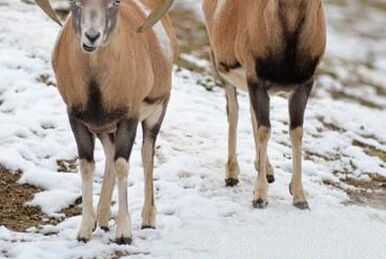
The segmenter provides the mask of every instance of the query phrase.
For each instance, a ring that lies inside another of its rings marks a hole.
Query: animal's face
[[[97,48],[102,46],[107,42],[115,27],[117,19],[117,12],[120,4],[120,0],[70,0],[71,6],[72,17],[74,32],[75,30],[77,36],[80,40],[82,49],[87,53],[91,53],[97,50]]]

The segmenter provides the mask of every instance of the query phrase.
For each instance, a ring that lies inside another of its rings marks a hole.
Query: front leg
[[[129,118],[123,120],[119,123],[117,132],[115,146],[116,144],[115,153],[115,169],[117,178],[118,194],[118,200],[119,204],[118,213],[116,221],[117,228],[116,229],[116,244],[130,244],[132,240],[131,221],[128,209],[127,190],[127,181],[129,165],[129,161],[132,150],[134,143],[138,124],[138,120],[133,118]]]
[[[267,147],[271,132],[270,115],[270,99],[267,92],[267,83],[260,81],[253,80],[248,82],[250,100],[251,104],[256,120],[258,126],[256,132],[254,132],[256,140],[256,146],[258,161],[258,167],[256,180],[255,185],[253,205],[256,208],[265,208],[268,204],[268,198],[267,163],[268,159],[267,152]]]
[[[92,233],[95,228],[96,223],[95,218],[95,214],[93,206],[93,173],[95,168],[94,163],[94,158],[93,156],[95,139],[92,133],[78,120],[70,115],[69,119],[74,136],[77,144],[80,162],[80,170],[82,181],[82,221],[78,235],[78,241],[86,242],[90,240],[92,236]]]
[[[108,223],[111,216],[111,203],[113,191],[115,184],[116,178],[115,167],[114,163],[115,151],[114,138],[115,138],[114,134],[103,134],[99,136],[102,143],[106,159],[105,169],[99,202],[98,206],[97,217],[97,222],[101,229],[105,231],[109,231],[109,227]]]

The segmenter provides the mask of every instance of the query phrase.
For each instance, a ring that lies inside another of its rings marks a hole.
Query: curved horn
[[[143,24],[138,28],[138,32],[143,33],[141,32],[145,32],[148,30],[161,19],[163,15],[165,15],[170,8],[174,2],[174,0],[163,0],[159,6],[148,16]]]
[[[55,10],[52,7],[49,1],[50,0],[35,0],[36,4],[47,14],[50,18],[61,26],[62,26],[62,24],[60,20],[56,14]]]

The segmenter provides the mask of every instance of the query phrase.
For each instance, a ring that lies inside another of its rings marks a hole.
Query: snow
[[[44,191],[39,193],[35,195],[33,201],[29,202],[28,205],[33,206],[37,206],[41,207],[42,211],[47,214],[49,215],[62,210],[68,207],[69,204],[73,204],[77,198],[78,198],[82,195],[64,190],[52,190],[50,191]]]
[[[304,161],[304,183],[312,211],[299,211],[292,206],[288,186],[291,176],[291,151],[289,146],[287,101],[280,97],[272,97],[272,117],[273,131],[269,149],[270,158],[275,170],[276,181],[269,189],[269,207],[265,210],[254,210],[251,205],[254,176],[254,148],[247,96],[243,93],[239,94],[240,116],[238,150],[241,173],[239,186],[232,189],[224,187],[224,166],[226,159],[227,128],[223,90],[215,87],[211,93],[196,84],[203,76],[181,69],[175,69],[173,91],[167,115],[158,141],[155,176],[156,198],[158,213],[156,230],[139,230],[144,186],[140,154],[140,132],[132,155],[128,188],[130,209],[133,223],[134,244],[130,246],[114,245],[114,220],[110,222],[113,232],[105,233],[98,229],[89,244],[78,243],[75,238],[80,222],[80,216],[68,218],[57,226],[48,225],[31,229],[26,233],[13,232],[0,225],[0,257],[5,254],[12,258],[109,258],[117,252],[137,258],[384,258],[386,254],[386,210],[347,204],[348,198],[346,193],[324,184],[323,180],[340,181],[332,172],[350,170],[353,177],[365,178],[372,173],[386,176],[386,164],[377,157],[370,156],[362,149],[352,144],[355,140],[385,150],[386,109],[374,109],[352,102],[331,98],[326,91],[344,86],[332,78],[321,77],[306,114],[304,152],[312,152],[312,158]],[[12,0],[1,0],[0,5],[0,107],[0,163],[8,168],[23,170],[21,182],[38,186],[46,190],[35,196],[31,204],[39,205],[47,214],[54,214],[73,203],[80,195],[80,178],[78,174],[57,172],[56,160],[76,158],[76,147],[67,121],[65,107],[56,89],[41,82],[41,75],[53,76],[50,65],[50,55],[59,28],[35,7]],[[344,58],[363,58],[362,51],[349,44],[341,51],[341,38],[331,31],[329,56],[338,52]],[[94,183],[94,205],[96,206],[100,190],[104,159],[102,149],[98,143],[96,153],[97,168]],[[337,124],[342,130],[334,131],[326,128],[326,124]],[[191,56],[199,64],[207,64]],[[378,96],[384,104],[385,97]],[[118,210],[114,204],[113,215]],[[377,73],[371,78],[379,78]]]

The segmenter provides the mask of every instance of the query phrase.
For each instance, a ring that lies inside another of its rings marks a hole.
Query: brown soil
[[[376,148],[376,147],[366,144],[356,140],[354,140],[352,144],[355,146],[362,147],[360,148],[364,149],[366,154],[370,156],[377,157],[383,161],[384,162],[386,162],[386,152]]]
[[[33,199],[34,194],[42,191],[41,189],[25,184],[21,185],[17,183],[21,175],[20,172],[12,172],[0,166],[0,225],[3,225],[10,229],[18,231],[25,231],[28,227],[37,226],[44,223],[43,219],[44,215],[38,207],[25,206],[25,203]]]
[[[44,224],[49,224],[56,225],[62,221],[62,219],[55,218],[51,218],[42,212],[40,208],[26,205],[26,203],[32,200],[35,194],[44,190],[27,184],[19,184],[17,183],[21,176],[21,172],[13,172],[4,168],[5,167],[0,166],[0,226],[4,226],[15,231],[25,231],[31,227],[37,227]],[[75,203],[62,211],[61,211],[67,218],[81,214],[81,208],[79,205],[82,201],[80,197]]]
[[[369,178],[368,180],[363,180],[354,178],[347,174],[347,172],[335,172],[337,173],[345,175],[339,178],[341,182],[334,182],[327,180],[324,181],[325,184],[330,185],[334,187],[342,190],[346,192],[350,199],[346,204],[354,204],[366,206],[370,206],[382,209],[386,209],[386,177],[381,176],[373,173],[372,174],[368,174]]]

